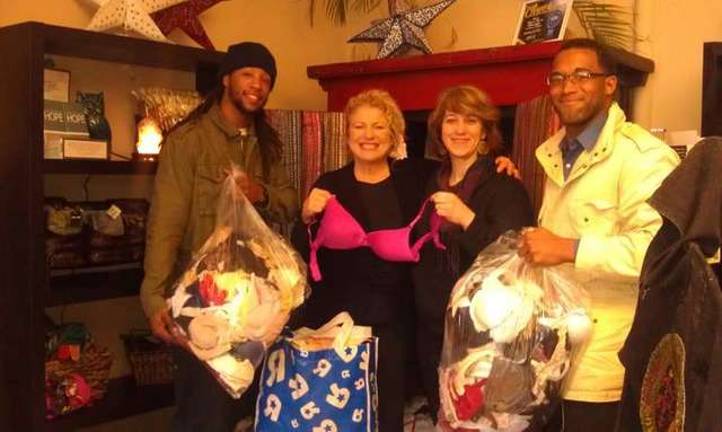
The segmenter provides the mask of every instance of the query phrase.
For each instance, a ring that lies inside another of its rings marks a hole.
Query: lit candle
[[[153,159],[159,154],[163,136],[160,128],[153,119],[146,117],[138,123],[138,141],[136,144],[136,152],[141,159]]]

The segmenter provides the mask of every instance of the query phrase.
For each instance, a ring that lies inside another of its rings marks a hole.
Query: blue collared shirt
[[[605,124],[608,116],[608,111],[605,111],[597,115],[576,138],[569,138],[565,137],[560,144],[560,148],[562,152],[563,168],[563,172],[565,181],[571,172],[574,164],[583,151],[590,151],[594,147]],[[579,246],[580,240],[575,238],[574,251],[575,259]]]
[[[565,137],[560,144],[560,148],[562,152],[564,178],[567,179],[575,163],[582,151],[590,151],[596,143],[606,122],[608,114],[606,110],[596,116],[576,138],[569,138]]]

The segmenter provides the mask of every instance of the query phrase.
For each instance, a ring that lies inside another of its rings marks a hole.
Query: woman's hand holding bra
[[[475,217],[475,213],[455,194],[450,192],[436,192],[429,198],[434,202],[436,211],[439,215],[451,223],[458,225],[465,229],[472,223]]]
[[[303,223],[308,224],[312,222],[317,214],[321,213],[325,208],[329,199],[331,198],[332,194],[325,190],[317,188],[313,188],[304,202],[302,207],[301,216]]]

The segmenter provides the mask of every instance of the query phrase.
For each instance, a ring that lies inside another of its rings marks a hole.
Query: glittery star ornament
[[[378,41],[383,43],[377,55],[379,59],[397,55],[411,47],[415,48],[427,54],[431,53],[431,48],[426,40],[423,28],[430,24],[435,18],[457,0],[443,0],[432,5],[396,14],[352,37],[348,42],[371,42]]]
[[[125,32],[133,32],[149,39],[160,41],[168,41],[150,17],[150,13],[178,4],[184,0],[90,0],[98,9],[86,29],[97,31],[112,31],[120,29]]]
[[[214,5],[225,0],[188,0],[181,3],[159,11],[151,15],[153,19],[163,34],[167,36],[172,31],[177,28],[183,31],[193,40],[200,45],[211,50],[215,49],[213,44],[209,38],[198,18],[199,15]]]

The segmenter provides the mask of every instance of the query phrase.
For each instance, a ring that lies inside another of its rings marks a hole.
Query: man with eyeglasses
[[[552,418],[546,431],[613,431],[621,395],[624,370],[618,358],[618,353],[629,331],[634,315],[638,292],[637,284],[644,256],[651,240],[661,226],[661,217],[646,201],[679,162],[675,152],[638,125],[626,122],[624,113],[614,100],[618,83],[611,60],[603,47],[590,39],[573,39],[565,42],[555,57],[547,81],[553,106],[563,126],[561,130],[537,148],[536,156],[546,173],[544,197],[539,216],[539,227],[523,232],[519,254],[532,264],[543,266],[562,265],[560,269],[569,271],[590,293],[588,311],[592,320],[592,328],[589,339],[576,351],[572,367],[566,377],[562,395],[564,400]]]

